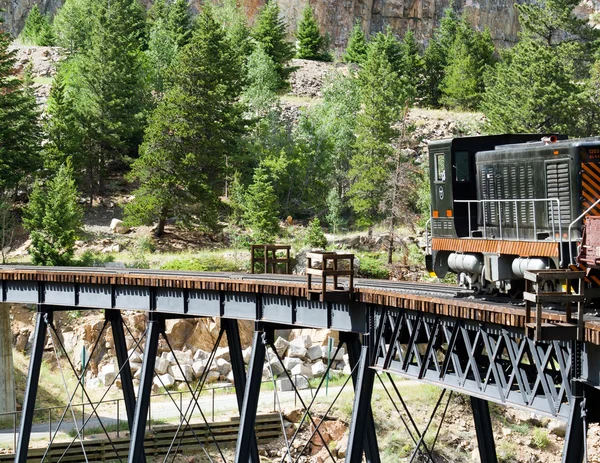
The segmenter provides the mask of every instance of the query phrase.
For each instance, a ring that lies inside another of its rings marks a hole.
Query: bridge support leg
[[[371,400],[374,378],[374,370],[370,368],[369,346],[362,346],[361,353],[358,365],[358,372],[356,378],[355,397],[346,458],[346,463],[361,463],[363,455],[363,446],[365,446],[365,440],[370,437],[366,434],[368,418],[371,414]],[[369,455],[373,458],[379,458],[378,451],[376,455]],[[372,443],[368,443],[369,448]]]
[[[145,460],[144,441],[146,424],[151,396],[158,342],[160,332],[163,331],[163,320],[157,317],[152,311],[149,315],[147,332],[146,333],[146,342],[142,367],[138,397],[136,402],[133,423],[131,430],[131,440],[128,461],[130,463],[143,463]]]
[[[565,438],[565,442],[563,452],[562,463],[581,463],[584,457],[586,445],[587,425],[584,421],[585,407],[585,399],[581,397],[574,397],[573,401]]]
[[[470,400],[472,409],[478,444],[481,463],[497,463],[497,457],[491,421],[488,402],[485,400],[477,398],[471,396]]]
[[[237,441],[235,463],[244,463],[249,461],[251,454],[251,444],[254,438],[254,429],[255,423],[262,377],[262,373],[266,349],[263,341],[264,331],[258,330],[254,333],[252,349],[252,353],[249,365],[247,379],[245,387],[242,409],[240,413],[240,429]]]
[[[380,457],[378,443],[371,406],[369,397],[369,407],[367,413],[364,431],[363,446],[367,463],[380,463]],[[353,372],[353,383],[356,390],[358,383],[358,371],[353,367],[360,361],[361,351],[361,342],[358,334],[354,333],[348,333],[340,332],[340,342],[344,342],[347,348],[350,366]]]
[[[133,430],[133,422],[136,402],[133,384],[133,380],[129,364],[129,358],[127,350],[127,346],[123,326],[123,320],[120,310],[105,310],[105,316],[111,325],[114,344],[120,375],[129,428]]]
[[[221,318],[221,327],[226,333],[228,342],[231,364],[234,378],[234,382],[238,404],[238,408],[241,415],[243,409],[244,395],[246,384],[246,374],[243,357],[237,320]],[[260,463],[258,449],[254,430],[252,427],[252,435],[250,439],[250,463]]]
[[[38,387],[43,354],[47,330],[47,322],[52,321],[53,311],[45,311],[40,307],[38,307],[32,354],[31,355],[22,413],[18,440],[15,458],[15,463],[26,463],[31,432]]]

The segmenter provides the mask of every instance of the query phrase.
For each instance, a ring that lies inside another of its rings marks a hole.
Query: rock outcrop
[[[372,34],[384,30],[389,25],[399,37],[403,37],[407,30],[413,30],[418,40],[423,44],[427,43],[450,1],[448,0],[310,0],[322,30],[329,33],[332,46],[341,51],[346,45],[349,35],[356,20],[362,23],[364,30]],[[455,7],[461,12],[465,12],[470,22],[479,29],[489,28],[497,45],[502,46],[515,42],[519,28],[515,6],[520,0],[456,0]],[[5,27],[16,36],[23,26],[26,16],[34,4],[38,4],[42,12],[53,15],[65,0],[0,0],[0,9],[4,9],[6,18]],[[281,11],[288,23],[290,31],[295,31],[297,22],[305,5],[305,0],[280,0]],[[584,0],[578,11],[584,18],[600,10],[600,2],[596,0]],[[246,12],[252,21],[266,0],[243,0]],[[200,7],[200,0],[191,0],[192,8],[196,10]],[[149,6],[153,0],[141,0],[144,5]]]

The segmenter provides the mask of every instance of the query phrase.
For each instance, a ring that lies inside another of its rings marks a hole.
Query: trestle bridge
[[[586,425],[599,420],[600,356],[600,321],[591,316],[582,317],[576,331],[547,330],[543,337],[528,329],[529,316],[523,306],[460,295],[456,287],[431,284],[408,284],[356,279],[351,291],[345,294],[324,292],[318,297],[308,291],[306,277],[113,269],[13,267],[0,267],[1,302],[37,305],[37,318],[15,461],[27,463],[33,416],[46,337],[60,343],[52,316],[58,311],[89,309],[104,310],[107,325],[111,326],[131,435],[128,449],[115,460],[145,463],[144,438],[159,339],[165,336],[165,321],[173,318],[220,317],[222,334],[228,342],[240,416],[234,462],[259,463],[255,427],[264,360],[277,328],[324,328],[340,331],[340,344],[347,345],[355,396],[346,459],[346,463],[380,462],[380,454],[371,407],[371,396],[376,378],[387,376],[397,404],[404,402],[392,379],[397,375],[440,386],[443,392],[429,422],[443,405],[444,391],[457,392],[470,396],[481,462],[495,463],[497,459],[488,402],[512,406],[564,420],[568,423],[562,463],[581,463],[586,457]],[[148,322],[145,334],[143,363],[137,395],[131,377],[122,310],[147,311]],[[436,461],[424,438],[426,426],[406,422],[415,445],[412,462],[417,455],[423,460]],[[251,360],[245,370],[237,320],[249,320],[255,323]],[[542,311],[538,326],[562,326],[568,321],[563,310]],[[181,431],[185,433],[190,416],[186,413]],[[203,383],[202,378],[193,393],[198,395]],[[313,420],[308,409],[302,420]],[[294,461],[286,454],[281,461]],[[72,444],[85,447],[85,441]],[[314,423],[316,435],[320,426]]]

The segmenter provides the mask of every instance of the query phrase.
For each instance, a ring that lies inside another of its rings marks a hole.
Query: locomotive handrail
[[[429,234],[429,229],[431,225],[432,218],[430,217],[427,221],[425,225],[425,254],[427,255],[431,255],[432,253],[432,244],[431,240],[433,236],[433,230]]]
[[[501,203],[515,203],[515,221],[518,241],[520,239],[519,232],[518,210],[517,203],[533,203],[534,207],[533,220],[534,234],[537,238],[537,224],[535,210],[535,203],[540,202],[550,203],[550,210],[553,240],[559,243],[560,262],[564,261],[563,260],[562,220],[560,202],[559,198],[532,198],[530,199],[487,199],[465,200],[454,200],[454,203],[464,203],[469,204],[468,211],[469,233],[469,238],[472,238],[471,213],[470,203],[480,204],[484,207],[483,216],[483,238],[487,238],[487,229],[485,204],[490,203],[498,203],[498,212],[497,212],[500,235],[500,240],[503,240],[502,212],[500,207]],[[556,228],[554,214],[554,203],[557,203],[558,217],[559,240],[556,240]]]
[[[578,222],[586,215],[597,205],[600,203],[600,199],[599,199],[587,209],[569,225],[568,231],[569,235],[569,261],[571,265],[575,264],[573,257],[572,247],[571,232],[572,227]]]

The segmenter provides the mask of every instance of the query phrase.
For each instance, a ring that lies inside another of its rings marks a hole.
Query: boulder
[[[203,359],[204,360],[199,360],[195,361],[192,365],[193,372],[196,379],[197,379],[203,374],[206,369],[207,363],[207,361]]]
[[[142,369],[142,364],[140,363],[131,363],[129,364],[131,372],[135,372]]]
[[[118,371],[115,365],[111,363],[103,366],[99,372],[98,377],[103,386],[109,386],[115,381]]]
[[[230,356],[229,349],[228,347],[224,347],[222,348],[218,348],[215,354],[215,360],[223,359],[229,361],[230,361]]]
[[[194,324],[188,320],[182,319],[174,319],[165,321],[165,331],[168,339],[174,350],[182,350],[187,341],[194,329]]]
[[[217,369],[221,375],[226,377],[232,370],[231,364],[226,360],[222,358],[216,361]]]
[[[249,362],[251,357],[252,351],[252,347],[248,347],[242,351],[243,359],[243,360],[247,365]]]
[[[556,436],[564,438],[566,434],[567,427],[567,423],[561,421],[555,420],[550,420],[547,426],[549,433],[556,435]]]
[[[333,347],[330,354],[333,360],[339,361],[344,360],[345,350],[342,346],[338,351],[336,356],[335,354],[336,351],[336,347]],[[321,346],[322,350],[322,357],[323,359],[327,359],[329,354],[329,351],[328,346]]]
[[[294,358],[305,358],[307,354],[307,349],[302,345],[301,345],[290,343],[289,347],[288,348],[288,356]]]
[[[207,352],[201,349],[197,349],[195,353],[194,352],[193,360],[201,360],[208,359],[210,356],[211,355]]]
[[[303,363],[301,359],[299,358],[297,358],[287,357],[283,359],[283,363],[286,370],[290,371],[295,367],[302,364]]]
[[[177,349],[174,353],[175,356],[180,365],[191,365],[193,362],[193,356],[191,351],[177,351]]]
[[[113,218],[110,224],[110,229],[111,229],[113,233],[120,234],[125,234],[129,232],[130,228],[125,225],[122,220],[114,218]]]
[[[278,337],[274,344],[277,353],[280,357],[284,357],[290,343],[282,337]]]
[[[310,336],[308,335],[301,335],[290,342],[291,345],[300,346],[305,348],[309,348],[313,344]]]
[[[268,363],[266,366],[267,371],[272,371],[272,374],[275,376],[281,375],[285,371],[284,368],[277,358],[272,358]]]
[[[176,366],[171,366],[168,371],[173,376],[176,381],[191,381],[194,379],[192,365],[181,365],[181,369]]]
[[[207,374],[206,379],[206,383],[208,384],[213,383],[219,380],[220,376],[221,375],[217,372],[219,371],[209,371]]]
[[[276,382],[277,390],[281,392],[293,391],[294,389],[291,382],[289,378],[285,378],[279,379]],[[297,389],[301,390],[309,388],[309,384],[307,379],[303,377],[297,376],[299,377],[294,377],[294,383]]]
[[[310,380],[313,376],[312,370],[311,366],[302,364],[299,364],[294,367],[291,371],[291,375],[293,376],[297,375],[305,377]]]
[[[319,361],[312,365],[312,371],[313,377],[322,377],[325,373],[327,370],[327,366],[321,361]]]
[[[174,377],[171,374],[167,373],[163,375],[160,375],[154,378],[153,383],[159,387],[163,387],[168,388],[174,385],[175,381]]]
[[[321,346],[317,345],[313,345],[307,349],[307,352],[306,357],[311,361],[313,361],[322,358],[322,351]]]
[[[168,361],[170,365],[175,363],[175,358],[172,352],[163,352],[160,357]]]
[[[161,357],[157,357],[155,363],[155,372],[160,375],[162,375],[166,374],[170,365],[170,361],[165,358]]]

